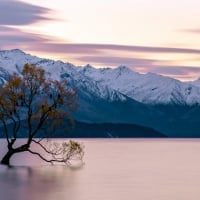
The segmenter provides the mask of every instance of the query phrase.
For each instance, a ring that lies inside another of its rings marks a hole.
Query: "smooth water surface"
[[[200,200],[200,140],[152,139],[132,139],[128,140],[118,139],[100,139],[98,140],[77,140],[84,143],[85,147],[85,164],[81,169],[71,168],[64,166],[49,166],[35,157],[25,153],[14,157],[11,163],[22,167],[17,167],[12,169],[8,169],[4,166],[0,166],[0,199],[5,200],[76,200],[170,200]],[[1,145],[2,150],[5,146]]]

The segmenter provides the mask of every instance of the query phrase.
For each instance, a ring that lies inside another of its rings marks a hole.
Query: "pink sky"
[[[136,71],[144,73],[149,72],[153,72],[173,77],[182,80],[192,80],[200,77],[200,23],[199,25],[200,14],[199,10],[200,6],[200,0],[170,0],[166,1],[162,0],[100,0],[76,0],[72,1],[62,0],[51,1],[31,0],[0,0],[0,49],[7,49],[18,48],[32,54],[43,57],[58,59],[78,65],[84,65],[88,63],[96,67],[116,67],[120,65],[125,65]]]

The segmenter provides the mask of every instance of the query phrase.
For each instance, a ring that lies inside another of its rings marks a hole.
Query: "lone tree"
[[[14,154],[27,151],[38,156],[46,162],[54,163],[59,162],[68,164],[70,161],[75,159],[82,160],[83,154],[83,149],[81,145],[74,141],[59,143],[54,142],[49,145],[44,144],[44,140],[52,137],[57,129],[63,127],[67,124],[68,127],[72,122],[71,113],[77,109],[76,91],[66,87],[66,82],[61,80],[62,81],[51,80],[49,74],[43,69],[31,64],[26,64],[23,69],[20,75],[15,74],[11,75],[8,81],[0,90],[0,114],[1,130],[5,137],[7,142],[7,152],[2,159],[1,164],[10,165],[10,159]],[[24,143],[20,145],[16,142],[22,133],[24,138],[26,138]],[[33,148],[33,146],[37,146],[40,148]],[[46,155],[42,154],[42,150]]]

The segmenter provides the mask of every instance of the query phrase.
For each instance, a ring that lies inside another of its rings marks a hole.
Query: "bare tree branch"
[[[55,153],[51,151],[50,151],[43,145],[38,141],[37,141],[33,139],[32,138],[32,142],[34,142],[34,143],[39,145],[46,153],[53,155],[59,155],[59,153]]]
[[[49,160],[42,156],[40,153],[32,151],[33,150],[28,149],[28,153],[29,151],[30,153],[38,156],[43,160],[46,162],[48,162],[52,164],[54,164],[54,162],[61,163],[67,164],[65,163],[68,163],[64,160],[51,159]]]

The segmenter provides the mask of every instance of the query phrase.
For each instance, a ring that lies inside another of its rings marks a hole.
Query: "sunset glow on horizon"
[[[58,59],[78,65],[85,65],[88,63],[96,67],[116,67],[120,65],[125,65],[136,71],[143,73],[150,72],[157,73],[179,79],[184,81],[197,79],[200,75],[200,23],[199,25],[200,14],[199,9],[200,5],[200,1],[196,0],[171,0],[167,1],[157,0],[147,1],[149,0],[104,0],[100,1],[94,0],[80,0],[70,1],[62,0],[52,1],[28,0],[0,0],[0,49],[9,49],[18,48],[31,54],[52,59]]]

